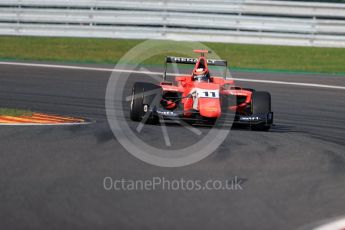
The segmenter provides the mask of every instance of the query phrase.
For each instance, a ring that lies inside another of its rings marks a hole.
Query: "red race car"
[[[228,69],[227,65],[227,61],[219,60],[206,59],[205,54],[210,52],[204,50],[195,50],[196,53],[200,53],[200,58],[166,57],[165,68],[162,82],[158,85],[141,82],[136,82],[133,87],[132,92],[130,110],[130,118],[134,121],[140,121],[146,123],[158,123],[163,120],[181,120],[199,124],[215,124],[219,121],[224,121],[236,125],[242,125],[249,126],[254,130],[261,130],[265,131],[269,130],[273,122],[273,113],[271,110],[271,97],[270,93],[235,87],[233,80],[225,78]],[[175,83],[167,81],[167,68],[169,64],[191,64],[195,66],[191,75],[180,75],[175,77]],[[225,69],[222,77],[211,75],[209,66],[217,66]]]

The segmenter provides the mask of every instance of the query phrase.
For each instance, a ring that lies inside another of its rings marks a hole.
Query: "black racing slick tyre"
[[[254,91],[252,95],[252,113],[253,115],[258,114],[267,114],[271,112],[271,97],[270,93],[261,91]],[[271,124],[263,123],[259,124],[253,125],[251,127],[252,130],[261,131],[267,131],[271,128]]]
[[[158,90],[157,92],[156,90],[160,89],[160,87],[156,85],[148,83],[140,82],[136,82],[133,86],[132,90],[130,108],[130,119],[134,121],[141,121],[145,115],[147,113],[150,106],[153,106],[154,101],[157,95]],[[152,123],[157,120],[155,119],[150,116],[147,120],[148,123]]]

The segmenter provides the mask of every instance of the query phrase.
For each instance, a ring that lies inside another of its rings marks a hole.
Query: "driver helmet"
[[[200,82],[205,81],[207,81],[208,82],[210,78],[209,72],[203,68],[198,68],[194,71],[193,76],[193,80]]]

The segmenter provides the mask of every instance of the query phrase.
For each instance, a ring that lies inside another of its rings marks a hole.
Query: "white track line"
[[[0,62],[0,65],[26,66],[29,67],[52,68],[59,69],[84,70],[96,71],[105,72],[109,72],[132,73],[142,74],[155,75],[162,75],[162,73],[160,72],[156,72],[137,70],[114,69],[106,68],[97,68],[91,67],[75,66],[63,65],[41,64],[29,63],[7,62]],[[241,78],[232,78],[233,80],[238,81],[246,82],[263,83],[271,84],[290,85],[295,86],[314,87],[319,88],[336,89],[345,90],[345,86],[326,85],[322,84],[317,84],[297,82],[276,81],[268,80],[245,79]],[[171,75],[176,75],[174,74],[168,74]]]
[[[233,80],[238,81],[246,82],[265,83],[271,84],[290,85],[298,86],[315,87],[321,88],[336,89],[340,89],[345,90],[345,87],[343,86],[326,85],[320,84],[305,83],[297,82],[289,82],[281,81],[263,80],[248,79],[236,78],[232,78]]]
[[[80,66],[60,65],[45,64],[27,63],[7,62],[0,62],[0,65],[8,65],[19,66],[34,67],[49,68],[62,69],[81,70],[99,71],[102,72],[113,72],[132,73],[152,74],[157,75],[161,75],[163,74],[159,72],[143,71],[137,70],[139,71],[131,70],[125,70],[105,68],[101,68],[87,67]]]

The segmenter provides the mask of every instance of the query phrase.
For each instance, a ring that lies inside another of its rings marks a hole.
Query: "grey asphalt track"
[[[146,164],[130,155],[118,142],[111,131],[107,122],[104,103],[105,92],[110,73],[104,72],[0,65],[0,106],[26,108],[36,111],[86,117],[96,122],[86,126],[54,127],[0,127],[0,229],[283,229],[299,229],[321,220],[345,215],[345,91],[299,86],[291,86],[243,82],[238,85],[269,91],[272,95],[275,125],[270,132],[254,132],[247,130],[233,130],[218,150],[201,162],[181,168],[162,168]],[[229,191],[125,191],[105,190],[102,183],[105,177],[145,180],[155,177],[164,177],[168,179],[212,180],[224,180],[239,177],[243,190]],[[293,75],[285,73],[256,73],[236,72],[233,77],[302,82],[345,86],[345,76],[319,75]],[[153,142],[161,142],[160,126],[146,128],[145,134]],[[183,127],[174,126],[169,128],[173,138],[187,145],[192,139],[178,137]],[[137,74],[132,74],[131,79],[143,78]]]

